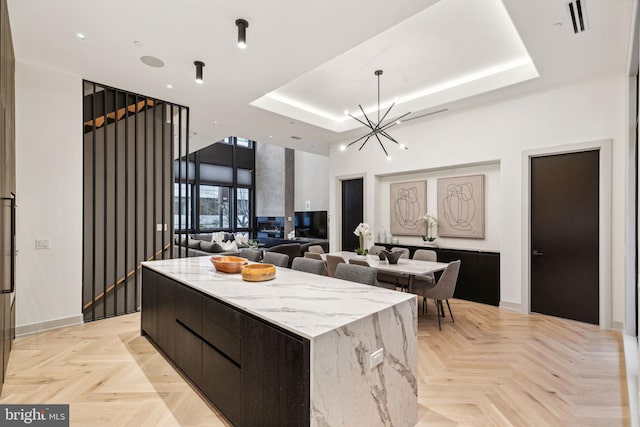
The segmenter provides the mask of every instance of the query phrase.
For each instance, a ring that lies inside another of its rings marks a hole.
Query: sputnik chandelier
[[[373,73],[378,77],[378,97],[377,122],[372,121],[367,115],[361,105],[358,105],[366,122],[356,117],[350,113],[348,115],[370,129],[368,133],[348,144],[345,149],[365,139],[360,146],[358,151],[362,150],[371,137],[375,137],[379,143],[382,149],[389,160],[392,160],[380,137],[381,136],[395,143],[402,149],[408,148],[404,144],[400,144],[398,141],[388,134],[387,130],[392,127],[401,123],[401,119],[412,113],[410,112],[406,113],[383,124],[385,119],[395,104],[395,102],[392,103],[382,117],[380,117],[380,77],[384,72],[381,70],[377,70]]]

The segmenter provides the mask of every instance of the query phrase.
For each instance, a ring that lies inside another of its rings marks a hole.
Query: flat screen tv
[[[303,212],[295,212],[294,221],[295,237],[306,238],[314,238],[327,239],[327,211],[305,211]]]

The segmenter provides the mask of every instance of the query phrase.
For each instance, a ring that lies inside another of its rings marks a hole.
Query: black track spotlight
[[[246,29],[249,25],[247,21],[244,19],[237,19],[236,22],[235,22],[238,28],[238,47],[242,49],[246,49]]]
[[[195,61],[194,64],[196,67],[196,77],[195,81],[199,84],[203,84],[203,67],[206,65],[201,61]]]

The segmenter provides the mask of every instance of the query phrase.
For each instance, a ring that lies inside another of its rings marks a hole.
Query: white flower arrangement
[[[363,235],[367,237],[368,238],[371,234],[370,227],[368,224],[364,223],[360,223],[356,228],[354,231],[354,235],[358,236]]]
[[[430,226],[434,225],[438,223],[438,219],[434,216],[428,213],[426,213],[422,218],[423,222],[424,221]]]
[[[424,241],[433,242],[436,238],[433,234],[433,226],[438,224],[438,219],[434,216],[428,213],[426,213],[421,219],[421,220],[426,222],[427,226],[427,235],[422,237]]]
[[[368,251],[366,247],[367,242],[370,238],[371,234],[370,226],[365,223],[360,223],[354,231],[354,235],[359,236],[359,247],[354,251],[359,255],[367,255]]]

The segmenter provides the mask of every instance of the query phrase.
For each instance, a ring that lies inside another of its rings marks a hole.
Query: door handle
[[[543,253],[542,252],[537,250],[533,250],[532,253],[533,256],[543,256]]]

